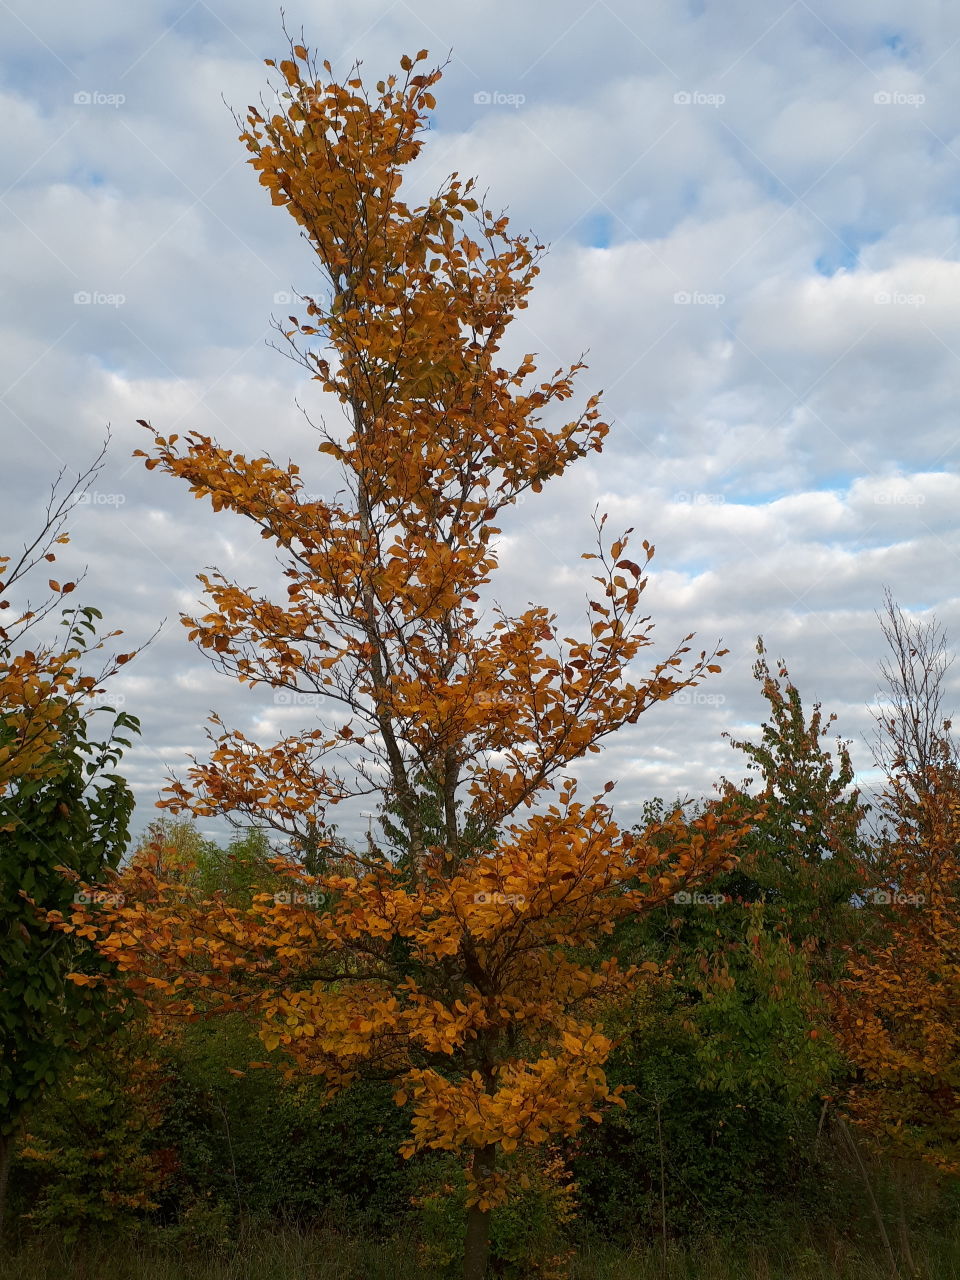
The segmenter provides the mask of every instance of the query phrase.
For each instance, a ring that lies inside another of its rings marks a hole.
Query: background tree
[[[0,555],[0,617],[5,619],[0,628],[0,798],[21,778],[39,779],[44,771],[56,771],[60,716],[66,707],[88,705],[91,697],[134,654],[117,654],[107,660],[99,672],[79,670],[80,658],[87,660],[120,632],[109,633],[92,642],[90,620],[102,616],[92,609],[64,613],[66,633],[55,642],[38,640],[44,622],[83,579],[63,583],[49,578],[44,600],[15,607],[14,595],[46,565],[56,561],[58,547],[70,542],[65,527],[70,515],[101,470],[110,435],[89,468],[70,483],[64,483],[65,469],[54,480],[39,533],[16,557]]]
[[[884,856],[875,863],[873,886],[865,896],[863,912],[871,921],[838,994],[839,1026],[855,1075],[844,1101],[849,1115],[879,1144],[900,1155],[920,1157],[944,1173],[960,1173],[960,779],[960,760],[950,718],[944,713],[945,679],[953,660],[943,627],[934,619],[925,623],[909,620],[887,590],[881,624],[891,654],[881,667],[888,694],[888,710],[878,712],[874,756],[887,775],[880,806],[885,828],[880,834]]]
[[[732,746],[748,756],[748,769],[763,786],[754,794],[747,779],[738,789],[724,783],[756,817],[736,870],[718,888],[729,895],[764,904],[767,920],[775,920],[792,945],[807,953],[815,980],[836,978],[844,963],[843,947],[852,937],[856,919],[850,905],[854,894],[864,887],[866,839],[863,826],[868,810],[854,784],[854,771],[846,742],[837,739],[835,753],[825,744],[837,715],[824,717],[820,703],[815,703],[808,719],[799,694],[782,659],[777,663],[777,677],[772,676],[762,639],[758,638],[754,675],[768,704],[768,717],[762,726],[760,742],[755,743],[725,734]]]
[[[29,629],[41,622],[76,584],[50,581],[47,602],[37,609],[26,608],[0,635],[0,1218],[1,1222],[14,1135],[29,1109],[93,1032],[103,1032],[103,994],[65,981],[71,971],[103,972],[105,963],[88,942],[52,930],[43,912],[67,909],[77,890],[63,870],[93,886],[117,864],[127,843],[133,797],[125,781],[113,771],[130,741],[122,733],[140,730],[136,717],[94,705],[103,683],[134,655],[117,653],[95,675],[83,672],[84,660],[120,632],[97,636],[98,610],[92,607],[62,610],[63,639],[16,650]],[[7,574],[6,592],[38,564],[55,559],[50,546],[68,541],[61,529],[70,510],[99,466],[102,453],[91,469],[59,497],[60,476],[53,489],[44,529]],[[93,714],[110,718],[109,732],[99,740],[92,738]]]
[[[901,825],[889,864],[889,882],[871,895],[870,911],[881,915],[885,928],[876,943],[852,961],[850,974],[841,985],[838,1019],[845,1050],[857,1073],[843,1102],[847,1111],[881,1146],[924,1159],[942,1172],[960,1175],[960,848],[960,796],[928,771],[929,787],[916,798],[909,778],[904,780],[910,815]]]
[[[883,822],[878,835],[882,847],[885,835],[897,841],[904,839],[904,824],[911,824],[922,839],[923,823],[934,818],[940,823],[940,807],[936,801],[936,791],[960,792],[960,755],[946,704],[946,678],[953,661],[945,630],[935,618],[926,623],[911,620],[895,602],[889,589],[885,590],[885,610],[878,615],[889,653],[880,668],[886,695],[886,706],[874,712],[876,727],[873,744],[874,759],[886,780],[880,811]]]
[[[681,1232],[707,1220],[717,1229],[765,1232],[782,1214],[784,1200],[804,1201],[812,1213],[819,1199],[823,1176],[814,1159],[823,1092],[833,1092],[847,1069],[832,1039],[826,991],[846,964],[845,944],[856,935],[857,915],[850,899],[863,885],[861,824],[864,812],[844,743],[832,753],[826,739],[835,720],[815,705],[809,715],[782,659],[772,673],[760,640],[754,674],[768,710],[757,741],[729,739],[747,758],[752,776],[737,787],[725,780],[717,786],[725,804],[738,807],[749,827],[740,842],[737,866],[711,875],[695,891],[679,890],[663,907],[619,925],[609,944],[625,961],[655,963],[670,980],[640,995],[618,1020],[610,1079],[629,1087],[626,1110],[607,1116],[601,1129],[581,1138],[575,1169],[585,1197],[607,1228]],[[654,841],[666,808],[659,800],[647,804],[639,831]],[[687,822],[717,800],[684,805]]]
[[[514,618],[495,607],[488,626],[476,607],[495,567],[498,513],[603,443],[597,396],[566,425],[545,426],[544,415],[571,396],[579,364],[536,382],[533,355],[507,370],[496,355],[509,323],[531,289],[540,250],[481,205],[455,173],[429,202],[412,210],[398,198],[405,167],[416,159],[439,72],[415,73],[424,50],[368,95],[359,76],[325,83],[304,46],[280,64],[283,109],[267,117],[251,107],[242,138],[274,203],[287,208],[314,251],[329,290],[326,299],[304,298],[306,320],[289,319],[292,349],[349,415],[343,435],[321,430],[320,450],[338,461],[347,487],[333,501],[304,496],[299,467],[237,454],[194,432],[183,445],[157,434],[146,464],[187,481],[195,495],[250,519],[284,556],[287,600],[259,597],[214,571],[200,576],[213,608],[185,626],[220,669],[249,684],[309,692],[329,708],[319,725],[265,748],[219,723],[211,759],[171,787],[168,804],[201,816],[233,812],[270,825],[301,852],[327,846],[333,856],[315,877],[287,858],[292,893],[321,895],[319,905],[261,895],[247,912],[191,895],[137,868],[139,907],[103,921],[100,944],[143,991],[175,998],[189,982],[198,999],[257,1008],[267,1050],[283,1048],[296,1067],[342,1087],[366,1063],[405,1081],[397,1101],[413,1106],[411,1152],[427,1147],[466,1153],[471,1169],[464,1275],[483,1275],[491,1209],[505,1196],[496,1156],[574,1129],[604,1101],[616,1100],[601,1067],[611,1045],[595,1021],[600,1002],[637,981],[611,959],[597,965],[568,958],[571,946],[591,951],[619,916],[648,908],[733,856],[739,829],[721,807],[688,825],[666,822],[663,847],[618,829],[601,796],[581,805],[568,771],[574,762],[654,705],[719,668],[705,651],[684,671],[685,640],[638,683],[627,672],[652,640],[650,620],[639,614],[645,568],[625,557],[627,534],[607,546],[597,521],[600,599],[591,600],[588,638],[560,637],[555,616],[539,605]],[[406,840],[406,866],[377,846],[354,852],[326,839],[327,809],[348,797],[376,793],[393,805]],[[442,824],[433,826],[423,793],[442,798]],[[467,831],[498,833],[489,850],[466,838]],[[316,336],[327,340],[329,356],[308,349]],[[82,911],[65,928],[93,928]],[[522,813],[553,794],[554,802],[529,817]]]

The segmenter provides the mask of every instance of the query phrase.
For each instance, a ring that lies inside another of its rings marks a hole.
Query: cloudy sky
[[[958,444],[960,423],[960,7],[931,0],[727,0],[487,3],[286,0],[286,23],[343,77],[358,57],[370,83],[398,69],[400,55],[429,47],[432,63],[449,59],[414,190],[426,192],[453,170],[478,176],[492,206],[552,246],[528,308],[511,327],[507,355],[537,351],[547,372],[588,352],[581,396],[602,388],[611,431],[603,454],[581,462],[505,519],[496,596],[510,611],[543,602],[571,622],[582,617],[595,506],[657,545],[647,602],[663,653],[688,631],[731,648],[722,673],[685,701],[656,707],[581,770],[588,785],[615,778],[617,815],[629,823],[647,796],[707,793],[717,775],[742,776],[742,760],[721,737],[754,732],[766,709],[751,675],[756,635],[785,660],[806,701],[836,712],[865,784],[871,780],[867,742],[883,644],[876,616],[884,586],[917,618],[935,617],[960,637]],[[188,643],[177,616],[197,603],[196,572],[212,564],[249,586],[270,580],[272,561],[255,530],[190,498],[184,486],[130,458],[147,437],[134,420],[147,417],[164,435],[196,429],[246,453],[296,459],[320,492],[334,487],[295,403],[323,413],[321,393],[270,345],[291,293],[315,286],[315,268],[291,218],[272,206],[249,166],[231,114],[269,91],[263,58],[285,54],[279,10],[244,0],[0,1],[0,92],[6,122],[0,224],[3,239],[0,547],[16,550],[37,527],[51,479],[89,464],[110,424],[108,463],[74,520],[62,577],[88,566],[81,596],[138,643],[167,620],[158,638],[112,689],[143,722],[143,737],[125,760],[143,827],[165,777],[203,747],[207,712],[267,743],[304,725],[304,713],[220,678]],[[345,832],[366,824],[357,812],[342,819]]]

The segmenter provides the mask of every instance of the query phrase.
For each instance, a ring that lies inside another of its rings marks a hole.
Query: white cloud
[[[805,697],[838,709],[847,735],[866,734],[882,642],[875,617],[883,584],[960,635],[957,570],[960,209],[957,204],[960,120],[947,50],[960,34],[960,19],[936,6],[866,3],[696,6],[607,4],[534,3],[519,20],[505,0],[475,8],[364,0],[351,6],[294,4],[287,20],[342,71],[359,56],[371,81],[395,67],[401,52],[453,53],[411,197],[458,170],[553,246],[530,304],[509,331],[504,357],[536,349],[546,372],[590,349],[580,399],[602,386],[613,427],[604,454],[584,462],[505,518],[499,594],[510,609],[541,601],[575,624],[588,586],[594,505],[658,546],[647,597],[660,655],[691,629],[708,648],[719,635],[732,651],[698,703],[658,707],[581,770],[586,783],[620,778],[615,800],[626,809],[651,792],[704,791],[719,772],[740,776],[722,730],[755,725],[764,709],[750,674],[757,632],[786,659]],[[94,501],[75,520],[71,566],[90,565],[82,593],[136,641],[169,622],[123,686],[127,709],[143,717],[145,738],[128,757],[145,821],[167,765],[182,771],[185,747],[204,752],[202,721],[212,706],[237,727],[280,733],[298,712],[220,678],[188,644],[177,617],[196,608],[195,573],[213,561],[248,583],[276,581],[273,556],[251,528],[206,507],[129,455],[147,438],[134,421],[146,417],[162,432],[200,430],[228,446],[301,461],[310,490],[327,493],[336,483],[293,402],[336,416],[301,372],[267,348],[285,291],[317,287],[309,250],[258,185],[220,95],[240,111],[267,86],[261,59],[284,49],[275,14],[236,1],[188,8],[171,22],[163,4],[12,2],[3,57],[8,145],[0,228],[7,278],[0,301],[4,467],[0,539],[7,547],[34,526],[56,470],[86,465],[110,422],[115,439]],[[858,741],[854,760],[866,770],[870,756]]]

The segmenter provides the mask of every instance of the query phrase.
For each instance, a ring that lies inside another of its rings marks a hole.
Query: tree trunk
[[[913,1256],[906,1213],[905,1198],[905,1185],[908,1167],[905,1161],[898,1159],[895,1163],[896,1187],[897,1191],[898,1229],[902,1255],[907,1269],[911,1277],[918,1277],[921,1273]]]
[[[0,1237],[2,1237],[8,1180],[14,1145],[14,1136],[0,1134]]]
[[[474,1205],[467,1210],[467,1223],[464,1253],[463,1280],[484,1280],[486,1275],[490,1240],[490,1210]],[[496,1146],[492,1144],[475,1151],[471,1170],[477,1182],[494,1171],[496,1159]]]
[[[839,1125],[849,1147],[854,1156],[862,1177],[866,1189],[880,1237],[884,1245],[889,1263],[891,1277],[897,1278],[900,1274],[895,1255],[886,1230],[882,1215],[871,1184],[867,1170],[855,1140],[843,1118],[839,1118]]]

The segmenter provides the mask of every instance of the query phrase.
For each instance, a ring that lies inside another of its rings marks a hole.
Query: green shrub
[[[506,1280],[565,1280],[573,1254],[569,1229],[574,1215],[574,1185],[560,1158],[520,1151],[503,1164],[511,1194],[509,1202],[492,1213],[490,1267],[493,1274]],[[446,1155],[425,1158],[420,1164],[421,1187],[414,1201],[420,1212],[421,1262],[429,1271],[446,1278],[459,1276],[462,1263],[465,1227],[466,1179],[456,1160]]]
[[[158,1207],[164,1184],[173,1168],[172,1152],[164,1151],[156,1136],[162,1115],[163,1080],[156,1062],[146,1057],[135,1027],[114,1037],[108,1051],[98,1050],[73,1066],[37,1108],[17,1148],[12,1180],[14,1214],[36,1230],[54,1230],[68,1241],[93,1232],[109,1236],[134,1230]]]

